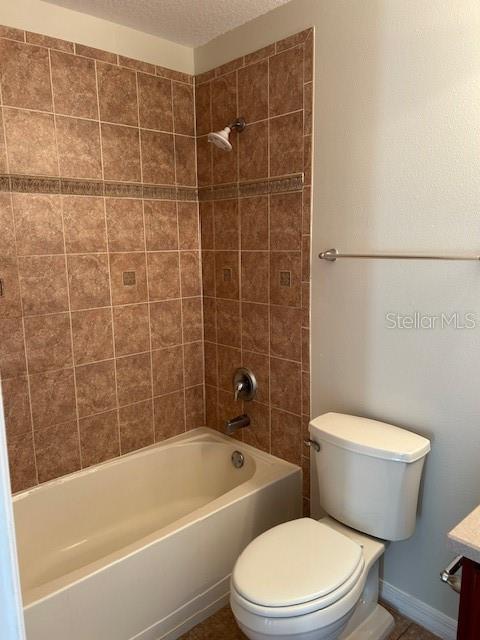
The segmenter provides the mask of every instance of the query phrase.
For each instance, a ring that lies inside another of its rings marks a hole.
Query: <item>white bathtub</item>
[[[301,515],[301,469],[204,427],[159,444],[17,494],[13,499],[27,634],[27,640],[151,640],[176,638],[227,602],[231,569],[240,552],[255,537],[268,528]],[[238,469],[233,466],[230,455],[238,449],[245,455],[245,465]]]

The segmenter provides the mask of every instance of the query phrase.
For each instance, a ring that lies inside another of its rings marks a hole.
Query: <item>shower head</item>
[[[232,123],[220,131],[212,132],[208,134],[208,142],[212,143],[220,149],[226,151],[232,151],[232,146],[229,140],[229,135],[234,129],[240,132],[244,130],[246,123],[243,118],[238,118]]]

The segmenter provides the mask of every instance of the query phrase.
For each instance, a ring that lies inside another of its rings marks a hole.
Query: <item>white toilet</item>
[[[409,538],[414,532],[420,479],[425,457],[430,450],[429,440],[411,432],[381,422],[335,413],[327,413],[313,420],[309,428],[311,441],[319,445],[319,451],[312,453],[312,476],[315,480],[321,507],[329,515],[319,520],[304,518],[285,523],[271,529],[252,541],[238,558],[232,574],[230,603],[238,625],[250,640],[267,640],[273,638],[307,640],[381,640],[387,637],[394,625],[392,616],[378,604],[378,563],[386,547],[382,540],[394,541]]]

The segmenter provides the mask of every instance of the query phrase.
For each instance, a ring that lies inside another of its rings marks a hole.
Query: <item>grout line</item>
[[[268,264],[267,276],[268,280],[268,311],[267,313],[268,319],[268,382],[267,397],[268,405],[269,447],[268,452],[272,453],[272,433],[271,388],[271,308],[271,301],[270,297],[271,281],[271,257],[272,253],[271,248],[271,194],[267,194],[267,228]],[[267,114],[268,118],[267,131],[267,159],[268,167],[267,171],[270,179],[271,173],[271,143],[270,145],[271,133],[270,102],[270,60],[271,56],[267,56]]]
[[[110,247],[108,228],[107,201],[105,195],[103,198],[103,212],[105,228],[105,235],[109,286],[110,306],[110,318],[112,334],[112,349],[114,365],[114,378],[116,406],[116,415],[118,450],[120,456],[121,454],[121,440],[120,421],[119,400],[118,387],[117,364],[114,313],[114,305],[112,291],[111,264]],[[103,149],[103,143],[100,119],[100,109],[99,86],[97,61],[94,60],[95,81],[96,91],[96,103],[99,122],[100,150],[102,173],[102,178],[105,179],[105,169]]]
[[[11,192],[9,196],[11,215],[11,220],[13,235],[13,239],[15,250],[15,262],[17,274],[17,283],[19,295],[20,306],[22,317],[20,318],[22,329],[23,342],[27,388],[29,407],[29,411],[31,430],[30,428],[33,459],[33,463],[35,475],[35,479],[37,486],[39,483],[39,478],[37,461],[35,443],[35,433],[33,415],[33,406],[31,390],[31,386],[26,338],[24,306],[22,292],[17,244],[16,230],[13,197]],[[5,119],[3,116],[3,107],[2,110],[2,125],[5,144],[5,151],[7,170],[9,170],[9,158],[6,132]],[[0,104],[3,104],[3,95],[2,84],[0,81]]]
[[[116,347],[115,334],[114,309],[112,290],[111,265],[110,258],[110,252],[107,252],[108,277],[109,283],[110,307],[110,319],[112,331],[112,346],[114,369],[115,399],[116,397],[116,412],[117,428],[118,448],[119,453],[121,456],[121,442],[120,421],[118,384]],[[103,206],[105,229],[107,243],[107,247],[109,241],[108,226],[108,222],[106,210],[106,199],[104,198]]]
[[[178,200],[175,200],[176,223],[177,233],[177,247],[179,284],[180,294],[180,319],[181,327],[182,349],[182,363],[183,395],[183,432],[186,432],[186,426],[187,418],[185,381],[186,377],[185,364],[185,346],[183,342],[184,338],[183,334],[184,330],[183,305],[182,299],[183,295],[182,276],[182,270],[180,246],[180,228],[179,221]],[[173,158],[174,180],[175,186],[177,183],[177,155],[175,135],[173,135]],[[170,89],[172,120],[172,128],[175,132],[174,98],[173,100],[173,82],[170,80]]]
[[[78,399],[76,373],[74,362],[74,353],[73,330],[71,307],[70,287],[69,276],[69,268],[66,250],[66,242],[64,218],[63,203],[63,199],[60,199],[60,204],[62,227],[63,249],[63,255],[66,283],[67,302],[70,336],[70,343],[72,363],[72,372],[74,389],[75,409],[77,432],[77,437],[79,456],[79,460],[80,468],[83,468],[81,440],[79,417]],[[56,115],[53,113],[54,125],[54,139],[57,157],[57,171],[60,176],[60,158],[57,131],[57,126]],[[53,86],[51,66],[51,52],[48,48],[48,59],[49,69],[50,89],[52,97],[52,109],[53,107]]]
[[[204,331],[205,325],[204,299],[203,286],[204,275],[203,270],[202,248],[201,217],[200,204],[197,197],[196,207],[197,215],[197,233],[199,256],[200,280],[200,306],[201,336],[203,347],[203,422],[206,426],[206,370],[205,347],[205,335]],[[193,101],[193,128],[195,140],[194,148],[195,154],[196,188],[198,189],[198,149],[197,126],[197,86],[193,83],[192,91]],[[184,339],[183,332],[181,337]]]

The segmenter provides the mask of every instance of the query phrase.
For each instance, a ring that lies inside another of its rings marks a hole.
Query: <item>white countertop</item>
[[[455,550],[458,555],[461,555],[475,562],[480,563],[480,505],[449,532],[448,537],[450,542],[450,546]]]

